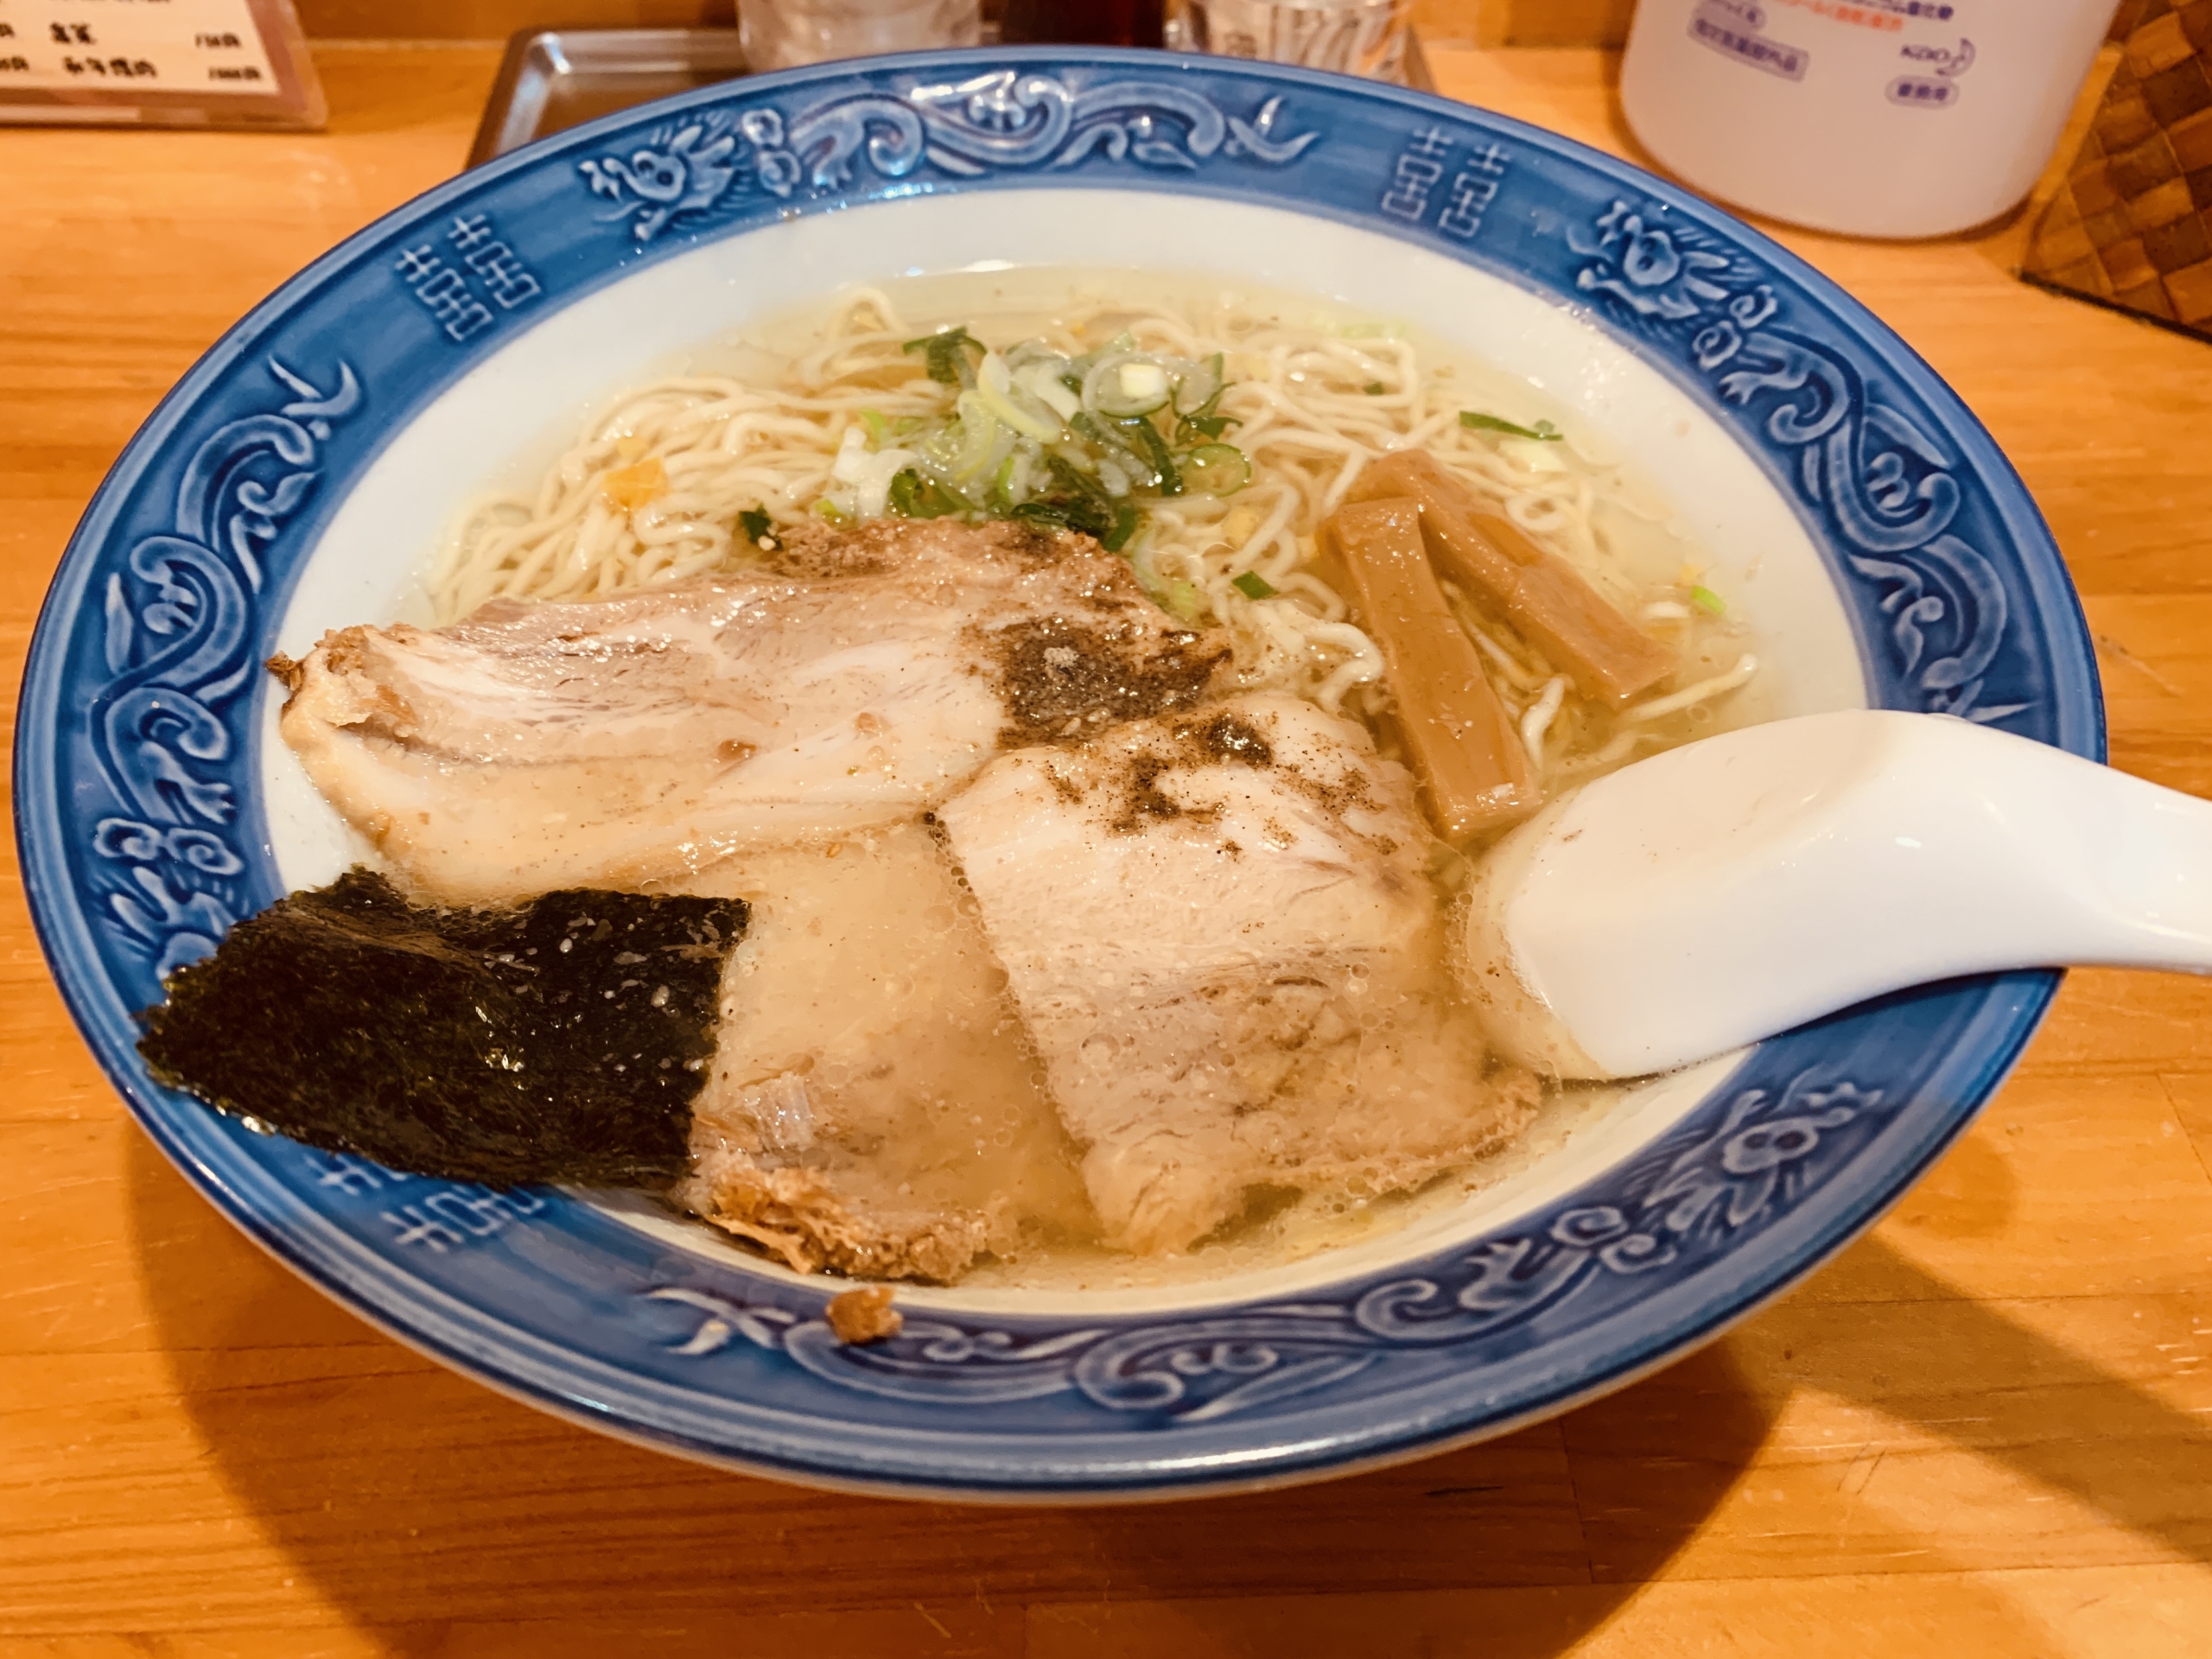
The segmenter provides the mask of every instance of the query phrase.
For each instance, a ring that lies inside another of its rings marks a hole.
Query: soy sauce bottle
[[[1086,43],[1159,48],[1162,43],[1164,0],[1004,0],[1001,17],[1001,40],[1007,43]]]

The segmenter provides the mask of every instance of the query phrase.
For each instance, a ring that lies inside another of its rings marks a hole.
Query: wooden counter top
[[[56,1656],[652,1654],[747,1659],[963,1655],[1029,1659],[1763,1655],[2202,1656],[2212,1649],[2212,982],[2083,972],[1979,1125],[1877,1230],[1796,1293],[1696,1357],[1605,1402],[1508,1438],[1383,1473],[1266,1496],[1141,1510],[956,1509],[827,1495],[715,1472],[588,1434],[508,1401],[394,1344],[264,1257],[188,1187],[135,1128],[69,1024],[31,934],[9,839],[0,942],[0,1653]],[[460,167],[498,56],[490,48],[331,47],[318,52],[334,112],[327,135],[279,137],[0,130],[0,682],[12,697],[40,596],[86,498],[138,422],[222,328],[313,255]],[[2103,663],[2116,764],[2168,785],[2212,795],[2212,348],[2012,281],[2024,224],[1974,238],[1902,247],[1783,232],[1920,349],[1992,428],[2047,512],[2085,597]],[[1447,91],[1622,151],[1597,52],[1435,53]]]

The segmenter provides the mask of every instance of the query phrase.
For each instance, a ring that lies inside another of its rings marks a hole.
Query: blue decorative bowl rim
[[[38,620],[16,731],[17,839],[35,925],[67,1005],[100,1063],[158,1147],[233,1221],[287,1264],[394,1335],[508,1393],[601,1430],[711,1462],[814,1483],[924,1496],[1110,1502],[1310,1479],[1500,1433],[1630,1381],[1719,1332],[1855,1238],[1944,1150],[2012,1066],[2059,982],[2050,972],[1994,976],[1891,997],[1768,1042],[1654,1145],[1507,1227],[1294,1296],[1092,1317],[918,1308],[893,1343],[841,1348],[821,1317],[830,1293],[657,1243],[565,1193],[420,1181],[253,1134],[152,1083],[136,1053],[132,1011],[158,999],[158,975],[281,893],[259,810],[257,676],[298,572],[335,505],[407,418],[526,322],[668,255],[804,213],[940,191],[1142,186],[1292,208],[1435,250],[1579,311],[1696,398],[1761,464],[1813,536],[1857,628],[1872,702],[1977,718],[2101,760],[2103,715],[2086,625],[2055,545],[2019,479],[1955,393],[1870,312],[1758,232],[1632,166],[1529,124],[1430,95],[1265,64],[1154,53],[1024,48],[854,60],[715,86],[555,136],[434,188],[315,260],[230,330],[164,398],[109,472],[73,536]]]

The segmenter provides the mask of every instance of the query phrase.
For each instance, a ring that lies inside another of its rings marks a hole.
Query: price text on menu
[[[0,99],[16,89],[187,92],[197,97],[237,95],[267,98],[278,92],[277,79],[246,0],[0,0]]]

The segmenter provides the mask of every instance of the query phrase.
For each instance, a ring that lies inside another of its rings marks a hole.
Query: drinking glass
[[[1407,78],[1408,40],[1413,0],[1172,0],[1165,43],[1176,48],[1335,71],[1403,84]]]
[[[743,0],[737,10],[741,48],[748,67],[756,73],[862,55],[976,44],[980,37],[980,0]]]

